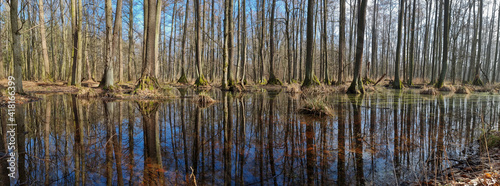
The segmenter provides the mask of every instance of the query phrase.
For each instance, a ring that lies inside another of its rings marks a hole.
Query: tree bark
[[[437,83],[434,87],[439,88],[443,87],[447,69],[448,52],[449,34],[449,21],[450,17],[449,8],[450,3],[449,0],[444,0],[444,24],[443,43],[443,50],[442,67],[440,75]]]
[[[105,5],[105,13],[106,27],[105,34],[106,32],[105,45],[105,61],[104,74],[99,86],[101,87],[108,88],[112,88],[114,85],[114,75],[113,71],[114,67],[112,58],[113,58],[112,48],[113,42],[112,25],[112,7],[111,0],[106,0]]]
[[[133,0],[129,0],[129,25],[128,38],[129,42],[128,55],[128,79],[129,81],[133,81],[135,76],[136,71],[134,67],[133,75],[132,74],[132,63],[134,63],[134,46],[133,27],[134,20],[133,7]]]
[[[274,44],[274,30],[275,14],[276,0],[272,0],[271,9],[270,19],[269,34],[270,35],[269,42],[270,54],[269,58],[270,72],[270,76],[267,84],[270,85],[282,85],[282,82],[276,77],[274,69],[274,49],[275,51]]]
[[[319,85],[320,83],[316,76],[314,75],[314,71],[313,67],[314,59],[313,55],[314,55],[313,50],[314,46],[314,15],[315,11],[314,7],[315,5],[315,1],[313,0],[308,0],[307,17],[306,39],[306,56],[305,73],[305,77],[304,81],[302,85],[303,88]]]
[[[351,83],[350,87],[348,88],[347,93],[357,94],[361,93],[362,94],[364,93],[364,89],[362,80],[360,75],[362,70],[363,51],[364,43],[364,39],[366,19],[366,13],[367,1],[369,0],[361,0],[358,11],[357,34],[357,39],[354,69],[353,80]]]
[[[340,85],[344,83],[343,76],[344,65],[345,45],[345,20],[346,22],[345,13],[346,15],[345,4],[346,4],[345,0],[340,0],[340,10],[339,29],[339,55],[338,53],[339,67],[337,85]]]
[[[22,82],[23,76],[22,71],[22,64],[23,62],[22,57],[22,53],[20,37],[21,35],[18,23],[19,16],[18,15],[18,0],[11,0],[10,7],[10,16],[11,26],[12,46],[13,58],[14,64],[13,62],[14,70],[14,76],[15,80],[14,80],[16,92],[20,94],[24,94],[24,92]]]
[[[44,64],[44,67],[42,73],[42,80],[46,81],[44,80],[52,81],[52,78],[50,72],[50,66],[48,53],[46,37],[45,23],[44,10],[44,5],[43,0],[38,0],[39,10],[39,15],[40,23],[39,25],[41,37],[42,52]]]
[[[144,28],[146,37],[145,40],[145,54],[143,63],[142,68],[141,77],[135,89],[145,90],[146,89],[153,89],[159,88],[159,85],[155,75],[154,69],[155,61],[155,44],[156,30],[157,19],[156,21],[157,13],[157,9],[152,6],[147,8],[147,13],[144,13],[148,16],[144,18],[148,19],[147,20],[147,27]],[[157,0],[147,0],[147,5],[157,5]]]
[[[400,80],[399,73],[400,60],[401,52],[401,46],[402,28],[403,16],[405,0],[400,0],[398,22],[398,32],[396,49],[396,53],[395,72],[395,78],[393,84],[393,88],[397,89],[401,89],[403,88],[402,84]]]
[[[197,24],[195,24],[196,36],[196,57],[197,71],[198,77],[195,83],[198,86],[204,86],[208,84],[208,82],[206,81],[204,76],[202,66],[203,68],[202,53],[203,48],[202,43],[202,37],[200,25],[201,23],[202,25],[200,13],[201,15],[200,4],[200,0],[195,0],[194,4],[195,14],[195,20]]]
[[[180,83],[186,84],[188,83],[185,72],[186,62],[186,55],[185,50],[186,46],[187,27],[189,11],[189,0],[186,0],[186,5],[184,21],[183,29],[183,33],[181,43],[181,76],[178,80],[177,82]]]

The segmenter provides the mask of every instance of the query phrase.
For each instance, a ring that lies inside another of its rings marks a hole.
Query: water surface
[[[321,118],[301,115],[296,112],[304,102],[301,97],[283,93],[271,93],[263,92],[243,94],[215,92],[209,92],[218,102],[212,105],[202,107],[191,99],[176,99],[161,102],[147,101],[110,101],[95,99],[81,99],[67,94],[46,95],[42,101],[26,104],[16,110],[18,117],[17,140],[19,152],[19,180],[10,179],[11,185],[17,182],[32,185],[48,184],[95,185],[107,184],[118,185],[152,185],[193,184],[195,180],[198,185],[302,185],[306,184],[329,185],[395,185],[422,180],[455,163],[452,159],[464,158],[469,153],[468,148],[485,128],[498,128],[500,112],[498,95],[481,94],[465,95],[422,96],[411,91],[399,92],[371,93],[363,96],[329,95],[321,98],[332,110],[334,116]],[[10,181],[2,168],[0,180],[2,186]],[[1,118],[6,118],[6,107],[0,110]],[[6,119],[2,119],[2,131],[5,132]],[[0,165],[5,166],[5,158]]]

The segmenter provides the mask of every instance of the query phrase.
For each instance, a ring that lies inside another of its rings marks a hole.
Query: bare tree
[[[446,77],[447,67],[448,53],[449,33],[449,23],[450,17],[449,8],[450,4],[449,0],[444,0],[444,24],[443,43],[443,48],[442,67],[441,72],[437,83],[434,87],[439,88],[443,87],[445,78]]]
[[[19,19],[18,12],[18,0],[11,0],[10,3],[10,17],[11,25],[12,47],[13,52],[14,70],[14,76],[15,80],[14,80],[16,92],[20,94],[24,94],[23,86],[22,81],[23,77],[22,70],[22,64],[23,62],[22,57],[22,53],[20,37],[21,36],[18,19]]]
[[[314,45],[313,47],[314,41],[314,15],[315,11],[314,7],[315,5],[315,1],[313,0],[308,0],[307,17],[306,39],[306,56],[305,73],[305,77],[304,81],[302,85],[303,88],[307,88],[307,87],[319,85],[320,83],[316,76],[314,74],[313,64],[314,62],[313,51]]]
[[[364,89],[360,74],[361,74],[362,68],[363,52],[364,40],[366,20],[366,13],[367,1],[369,0],[361,0],[358,11],[357,34],[357,39],[354,69],[353,80],[351,83],[350,87],[348,88],[347,93],[357,94],[361,93],[362,94],[364,93]]]
[[[400,60],[401,52],[401,46],[402,28],[403,16],[405,4],[405,0],[400,0],[399,10],[398,25],[398,32],[396,48],[396,52],[395,71],[395,76],[393,84],[393,88],[397,89],[401,89],[404,87],[403,86],[400,80],[399,73]]]

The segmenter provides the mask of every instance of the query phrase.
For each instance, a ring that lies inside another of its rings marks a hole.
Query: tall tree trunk
[[[355,94],[364,93],[363,83],[360,76],[362,69],[363,51],[364,43],[364,39],[366,20],[366,13],[367,1],[369,0],[361,0],[358,11],[358,19],[357,24],[358,22],[357,31],[357,39],[354,69],[353,81],[352,81],[350,86],[347,91],[347,93],[351,93]]]
[[[63,0],[59,0],[61,23],[61,33],[62,39],[60,56],[59,65],[59,79],[64,81],[66,72],[65,73],[66,61],[66,39],[65,24],[64,19],[65,21],[64,14],[64,4]]]
[[[42,71],[42,80],[47,80],[51,81],[52,78],[50,72],[50,68],[48,52],[47,46],[46,35],[45,25],[44,8],[43,0],[38,0],[39,10],[39,15],[40,23],[39,25],[41,37],[41,43],[44,65],[44,67]]]
[[[181,76],[178,80],[177,82],[180,83],[187,84],[189,83],[187,80],[185,69],[186,65],[187,67],[186,60],[186,55],[185,50],[186,46],[187,27],[189,11],[189,0],[186,0],[186,5],[183,29],[183,33],[181,43]]]
[[[227,38],[227,42],[228,48],[227,47],[228,53],[228,58],[227,75],[229,86],[233,86],[235,82],[234,81],[232,70],[232,67],[234,63],[233,61],[234,59],[234,47],[233,43],[234,33],[233,12],[234,8],[234,4],[233,0],[226,0],[227,4],[228,12],[227,22],[229,30]]]
[[[441,72],[437,83],[435,86],[436,88],[440,88],[444,85],[444,81],[446,76],[447,66],[448,55],[449,31],[449,22],[450,17],[449,8],[450,4],[449,0],[444,0],[444,24],[443,43],[443,48],[442,67]]]
[[[132,70],[132,65],[134,62],[134,46],[133,27],[134,22],[133,5],[134,0],[129,0],[129,23],[128,40],[129,44],[128,53],[128,80],[133,82],[135,75],[136,72],[135,67],[133,72],[131,72]],[[133,73],[134,75],[131,74]]]
[[[327,37],[328,39],[327,32],[327,24],[328,18],[327,20],[328,10],[328,2],[327,0],[323,0],[323,41],[324,63],[324,83],[328,85],[329,84],[330,84],[328,68],[328,56]]]
[[[106,29],[105,34],[106,32],[105,43],[105,61],[104,74],[101,81],[99,86],[102,87],[106,88],[110,88],[114,86],[114,75],[113,71],[114,67],[113,62],[113,56],[112,49],[113,43],[112,22],[112,7],[111,0],[106,0],[105,5],[105,11]]]
[[[154,70],[155,77],[159,78],[160,72],[159,54],[159,46],[160,32],[161,14],[162,0],[158,0],[156,6],[156,22],[155,29],[156,27],[155,44],[155,49],[154,47],[155,53],[154,68],[153,72]]]
[[[202,43],[202,38],[200,24],[202,24],[201,18],[200,13],[201,15],[200,0],[195,0],[194,3],[195,14],[195,18],[196,24],[195,23],[196,37],[196,57],[197,71],[198,77],[195,83],[198,86],[203,86],[208,85],[208,83],[205,79],[202,69],[203,65],[202,56],[202,52],[203,48]]]
[[[270,57],[269,55],[270,75],[268,82],[268,85],[282,85],[282,82],[276,77],[274,69],[274,49],[275,51],[274,42],[274,30],[275,14],[276,0],[272,0],[271,9],[270,19],[269,32],[270,37],[269,39]]]
[[[498,60],[499,46],[500,40],[499,42],[500,36],[500,10],[498,11],[497,30],[496,45],[495,50],[494,65],[492,70],[493,72],[491,79],[492,83],[495,83],[497,79],[497,65],[499,58]],[[495,4],[496,4],[496,0],[495,0]]]
[[[157,19],[156,21],[157,13],[157,9],[150,5],[157,5],[157,0],[147,0],[148,6],[146,15],[147,23],[147,27],[144,28],[146,37],[145,40],[145,54],[143,63],[142,68],[141,77],[137,85],[136,84],[136,89],[144,90],[147,89],[155,89],[159,87],[158,81],[157,81],[154,70],[155,60],[155,40],[157,28],[156,30]]]
[[[314,74],[314,70],[313,66],[314,60],[314,56],[313,58],[314,53],[313,48],[314,50],[314,15],[315,11],[314,7],[315,5],[315,1],[313,0],[308,0],[307,17],[306,39],[307,40],[306,45],[306,55],[305,74],[305,78],[302,87],[307,87],[319,85],[320,83],[316,76]]]
[[[483,0],[479,0],[479,15],[478,36],[478,40],[477,44],[478,49],[477,54],[477,60],[475,59],[472,60],[476,60],[475,65],[475,75],[474,79],[472,83],[474,85],[483,86],[484,84],[481,79],[480,76],[481,62],[481,58],[482,34],[483,14]]]
[[[242,66],[241,73],[241,79],[238,81],[242,81],[240,82],[245,83],[246,77],[246,67],[247,47],[246,28],[247,30],[246,23],[246,0],[242,0],[242,12],[241,17],[242,15],[241,28],[242,41],[241,44],[242,49],[241,54],[241,62]]]
[[[24,92],[22,82],[23,75],[22,72],[22,64],[23,62],[22,57],[22,53],[20,37],[21,35],[18,24],[18,8],[19,8],[18,4],[18,0],[11,0],[10,3],[10,17],[11,25],[12,47],[13,58],[14,64],[13,62],[14,70],[14,76],[15,80],[14,80],[16,92],[20,94],[24,94]]]
[[[343,75],[344,65],[345,45],[345,24],[346,20],[345,13],[346,15],[345,4],[346,4],[345,0],[340,0],[340,10],[339,29],[339,52],[338,56],[339,66],[338,77],[337,84],[340,85],[344,83]]]
[[[409,73],[408,85],[411,86],[413,85],[413,81],[414,65],[414,55],[415,41],[414,43],[415,37],[415,29],[416,11],[416,6],[417,4],[415,0],[413,2],[412,20],[411,25],[410,31],[411,29],[411,36],[409,50],[409,59],[410,61],[409,66],[409,70],[408,75]]]
[[[400,80],[399,73],[400,60],[401,52],[401,44],[402,30],[403,14],[405,5],[405,0],[400,0],[398,22],[398,32],[396,49],[396,53],[395,70],[395,78],[393,84],[393,88],[397,89],[401,89],[403,88],[402,84]]]
[[[378,53],[377,46],[377,31],[376,27],[377,15],[378,6],[377,5],[377,0],[374,0],[373,14],[372,19],[372,44],[371,42],[372,47],[371,66],[375,66],[377,63],[377,51]],[[367,66],[366,77],[367,79],[370,78],[369,70]],[[371,71],[376,73],[376,69],[375,69]]]

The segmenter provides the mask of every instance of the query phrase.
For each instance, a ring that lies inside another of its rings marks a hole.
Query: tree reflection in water
[[[219,102],[203,108],[188,99],[176,99],[162,102],[146,101],[129,102],[119,101],[86,100],[69,95],[52,95],[41,101],[18,106],[18,144],[20,173],[25,173],[16,180],[9,180],[3,173],[0,177],[1,185],[20,183],[31,185],[43,184],[98,185],[104,184],[117,185],[174,185],[196,184],[201,185],[251,185],[325,185],[400,184],[420,180],[450,166],[446,159],[463,157],[469,144],[478,136],[483,123],[498,123],[500,96],[476,94],[466,96],[452,95],[434,97],[398,92],[383,94],[374,93],[356,97],[344,95],[330,95],[325,98],[327,105],[333,109],[334,117],[314,118],[296,114],[303,101],[283,93],[266,93],[236,94],[214,91],[209,93]],[[0,172],[5,173],[6,158],[2,158]],[[5,144],[5,127],[1,127],[4,138],[0,141]],[[0,114],[5,114],[7,109],[1,108]],[[0,151],[4,153],[6,147],[2,144]]]

